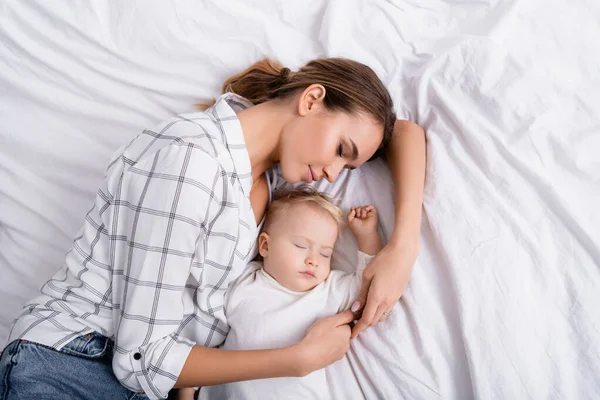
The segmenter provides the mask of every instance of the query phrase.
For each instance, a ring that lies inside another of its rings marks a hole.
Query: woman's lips
[[[305,178],[306,178],[305,181],[310,184],[311,183],[312,183],[314,179],[313,176],[312,171],[310,167],[311,166],[308,166]]]

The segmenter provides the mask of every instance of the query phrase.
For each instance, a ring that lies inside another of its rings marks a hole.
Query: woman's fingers
[[[331,317],[332,321],[335,325],[336,326],[340,326],[346,324],[348,324],[354,320],[354,316],[353,312],[349,309],[345,311],[337,314]]]
[[[370,326],[374,318],[378,308],[378,304],[375,304],[375,301],[371,300],[373,297],[367,297],[367,302],[365,308],[363,309],[361,318],[353,328],[352,331],[352,338],[356,337],[365,329]]]
[[[391,307],[387,307],[382,314],[382,315],[379,320],[381,322],[385,321],[391,314],[394,307],[393,306]]]
[[[347,311],[316,321],[307,331],[299,346],[303,347],[302,353],[307,357],[307,368],[309,372],[326,367],[327,366],[343,357],[349,347],[350,341],[351,330],[348,324],[353,318],[352,312]]]
[[[375,322],[380,322],[384,321],[388,318],[391,313],[392,312],[388,309],[391,308],[385,304],[382,303],[378,308],[374,318],[372,322],[372,326],[373,326],[377,323]]]
[[[379,322],[385,321],[391,314],[393,307],[390,308],[389,306],[383,303],[378,304],[374,305],[370,305],[367,299],[367,306],[363,310],[361,318],[357,323],[352,330],[352,338],[356,337],[364,330],[369,327],[375,326]]]

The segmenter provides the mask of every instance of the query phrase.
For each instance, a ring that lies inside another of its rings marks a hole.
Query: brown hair
[[[245,70],[226,80],[222,89],[223,93],[231,91],[247,99],[255,105],[271,100],[285,98],[305,89],[312,84],[322,84],[326,90],[324,105],[332,111],[343,111],[349,113],[360,111],[367,113],[380,123],[383,128],[383,137],[382,148],[386,147],[391,138],[396,118],[391,97],[387,89],[371,68],[359,62],[344,58],[323,58],[311,61],[296,72],[284,67],[278,62],[267,58],[254,64]]]
[[[338,228],[338,234],[340,233],[343,223],[343,213],[338,207],[334,205],[331,198],[317,191],[313,188],[309,186],[304,185],[290,190],[280,191],[275,194],[274,199],[269,206],[265,217],[265,221],[262,230],[266,232],[276,219],[282,217],[292,206],[300,204],[308,204],[324,212],[334,220]]]

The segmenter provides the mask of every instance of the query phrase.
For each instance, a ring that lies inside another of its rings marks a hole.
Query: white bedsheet
[[[58,268],[84,218],[112,152],[144,128],[175,113],[190,111],[194,102],[216,96],[223,80],[264,55],[275,57],[292,69],[317,56],[346,56],[367,63],[377,71],[391,90],[400,116],[417,122],[427,129],[428,163],[422,230],[422,249],[408,290],[389,320],[359,336],[347,358],[330,369],[336,398],[435,399],[597,399],[600,395],[600,161],[600,3],[594,0],[435,1],[431,0],[285,2],[231,1],[214,4],[208,1],[54,2],[5,0],[0,5],[0,344],[6,338],[13,315]],[[350,186],[331,189],[346,191],[345,203],[374,202],[385,217],[392,214],[390,177],[381,163],[371,164],[347,178]],[[351,254],[354,243],[346,237],[342,253]],[[389,218],[383,218],[382,232],[390,234]]]

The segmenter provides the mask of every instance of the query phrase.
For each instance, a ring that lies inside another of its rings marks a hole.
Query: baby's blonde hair
[[[273,224],[275,220],[279,218],[292,207],[299,204],[306,204],[317,208],[323,211],[330,216],[335,222],[338,228],[338,235],[341,230],[343,223],[343,211],[333,204],[333,199],[309,186],[301,186],[293,189],[281,191],[276,193],[272,202],[267,211],[264,224],[262,231],[268,232],[269,227]]]

